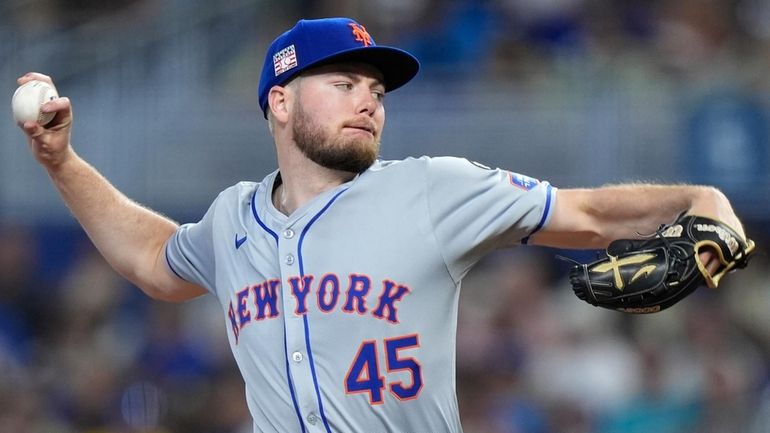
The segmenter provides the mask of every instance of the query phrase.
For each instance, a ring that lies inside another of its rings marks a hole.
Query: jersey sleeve
[[[215,255],[213,243],[213,224],[220,195],[214,202],[200,221],[196,223],[182,224],[166,243],[165,251],[167,262],[172,272],[182,279],[199,285],[214,293],[215,282]]]
[[[427,180],[427,196],[429,213],[438,243],[451,274],[458,282],[480,258],[495,249],[528,243],[528,238],[544,226],[550,216],[556,189],[548,183],[520,174],[500,169],[492,169],[462,158],[443,157],[428,159]]]

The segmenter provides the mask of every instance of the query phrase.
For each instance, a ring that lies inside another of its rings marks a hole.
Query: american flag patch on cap
[[[275,76],[277,76],[289,70],[298,66],[297,58],[295,50],[295,46],[293,44],[279,51],[273,55],[273,62],[274,66]]]

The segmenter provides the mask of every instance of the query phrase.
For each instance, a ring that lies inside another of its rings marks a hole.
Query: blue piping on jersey
[[[553,191],[553,187],[549,184],[546,185],[547,191],[546,196],[546,200],[543,214],[538,224],[532,232],[527,236],[521,240],[521,243],[525,245],[529,242],[530,237],[536,233],[541,230],[549,216],[552,199]]]
[[[290,366],[288,356],[288,348],[286,326],[284,320],[283,324],[284,338],[284,349],[286,373],[289,389],[293,404],[301,429],[302,433],[306,433],[306,431],[301,412],[299,408],[292,379],[291,378]],[[278,237],[276,233],[268,228],[260,219],[255,206],[256,198],[256,189],[252,196],[251,205],[253,215],[258,224],[269,234],[273,237],[278,246]]]
[[[164,249],[164,254],[168,265],[171,270],[176,276],[185,281],[189,281],[188,280],[180,275],[173,266],[170,260],[168,252],[168,245],[166,245]]]
[[[305,332],[305,338],[307,351],[314,385],[318,402],[320,414],[325,426],[327,433],[332,433],[326,417],[321,396],[314,364],[313,355],[311,347],[309,325],[306,313],[303,317]],[[305,276],[304,271],[304,265],[302,253],[302,247],[304,239],[309,229],[314,223],[336,200],[339,196],[347,190],[347,188],[336,193],[327,204],[310,220],[301,233],[298,243],[298,259],[300,274],[301,278]]]
[[[306,433],[305,427],[299,407],[291,377],[290,366],[288,356],[288,346],[286,333],[285,320],[284,323],[284,343],[285,365],[289,388],[292,400],[297,417],[300,424],[302,433]]]
[[[251,202],[251,206],[253,215],[258,224],[269,234],[275,239],[276,243],[278,243],[278,235],[264,224],[260,218],[257,212],[255,203],[256,201],[256,189],[252,195]]]

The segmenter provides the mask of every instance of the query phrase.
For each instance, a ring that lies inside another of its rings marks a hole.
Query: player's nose
[[[373,116],[377,109],[381,107],[381,102],[378,98],[374,92],[367,88],[364,88],[357,92],[356,93],[356,106],[358,114],[366,114],[370,116]]]

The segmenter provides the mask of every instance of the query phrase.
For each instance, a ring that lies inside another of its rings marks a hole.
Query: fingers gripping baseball
[[[70,144],[72,118],[73,118],[70,100],[66,97],[60,97],[44,103],[40,107],[41,113],[54,113],[53,119],[43,126],[34,121],[20,121],[18,124],[27,136],[30,148],[37,161],[49,168],[53,168],[61,164],[68,158],[72,151]],[[52,79],[47,75],[31,72],[17,79],[17,84],[22,85],[33,80],[42,81],[54,87]]]

